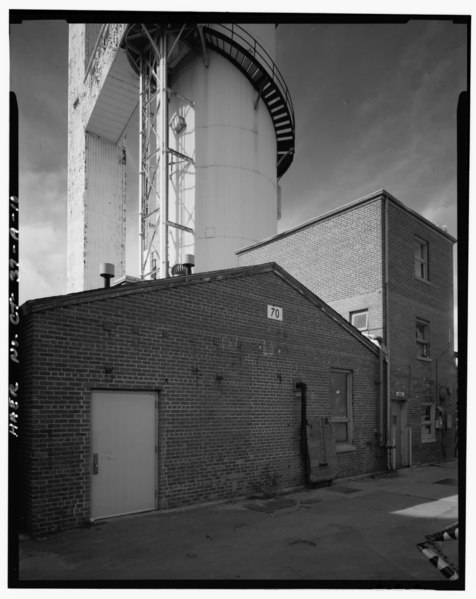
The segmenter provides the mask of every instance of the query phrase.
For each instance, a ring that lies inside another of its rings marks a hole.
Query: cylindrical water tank
[[[184,254],[195,253],[195,272],[233,267],[239,265],[235,252],[241,248],[277,233],[278,205],[277,180],[291,164],[294,151],[294,115],[287,87],[275,63],[275,24],[257,24],[242,26],[231,24],[156,24],[148,29],[143,25],[133,25],[124,38],[131,65],[138,71],[145,65],[147,74],[142,76],[143,99],[148,95],[152,100],[145,102],[142,130],[158,136],[162,135],[160,125],[152,124],[156,114],[150,108],[155,97],[147,92],[162,87],[161,79],[147,70],[160,56],[157,50],[165,35],[167,63],[168,113],[167,144],[171,158],[167,169],[168,187],[159,197],[167,196],[166,202],[168,247],[166,259],[160,258],[162,264],[182,264]],[[150,156],[143,160],[142,174],[152,177],[163,167],[152,166],[157,155],[153,150],[163,142],[146,142],[142,147],[150,150]],[[164,213],[164,208],[155,208],[152,195],[146,195],[142,205],[144,214]],[[156,191],[159,186],[153,181],[143,187]],[[160,276],[168,276],[162,266]],[[147,247],[144,255],[152,256]]]
[[[195,244],[196,272],[232,267],[238,265],[235,250],[275,234],[277,230],[276,134],[270,114],[265,104],[257,100],[258,92],[240,70],[220,54],[209,50],[207,69],[201,56],[195,55],[184,61],[172,75],[170,81],[171,89],[194,101],[195,141]],[[274,25],[261,25],[263,42],[266,35],[274,34]]]

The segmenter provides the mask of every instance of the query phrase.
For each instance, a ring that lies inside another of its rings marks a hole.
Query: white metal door
[[[92,397],[92,488],[91,515],[92,519],[155,509],[157,481],[156,453],[157,421],[156,394],[152,392],[94,391]]]

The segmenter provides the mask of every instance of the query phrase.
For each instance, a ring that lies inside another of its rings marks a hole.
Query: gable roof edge
[[[273,266],[273,270],[277,276],[281,278],[329,317],[374,353],[378,355],[380,350],[375,344],[363,335],[341,315],[325,302],[291,275],[277,263],[268,263]]]
[[[377,354],[379,349],[369,340],[358,331],[337,312],[275,262],[269,262],[257,265],[245,266],[178,277],[133,283],[129,285],[84,291],[61,296],[55,296],[26,301],[20,308],[22,316],[65,307],[70,307],[117,297],[123,297],[136,294],[206,283],[228,279],[273,272],[290,286],[372,351]]]
[[[166,289],[206,283],[216,280],[221,280],[225,278],[234,278],[272,270],[272,263],[238,267],[194,274],[147,281],[140,281],[122,286],[92,289],[68,294],[35,299],[26,301],[20,308],[23,315],[64,307],[73,306],[111,298],[151,292],[155,290]]]
[[[406,205],[384,189],[381,189],[329,211],[270,237],[264,239],[239,249],[234,254],[239,255],[244,254],[259,247],[267,245],[296,233],[302,230],[333,217],[341,213],[358,207],[366,203],[383,199],[388,199],[396,205],[434,230],[453,243],[457,241],[454,237]]]

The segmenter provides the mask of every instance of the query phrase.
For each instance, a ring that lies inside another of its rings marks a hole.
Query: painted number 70
[[[283,319],[283,309],[280,307],[268,305],[267,314],[268,318],[282,321]]]

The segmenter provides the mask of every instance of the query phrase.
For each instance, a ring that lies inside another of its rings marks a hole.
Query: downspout
[[[300,390],[301,404],[301,422],[300,426],[301,434],[301,451],[305,464],[305,470],[306,484],[308,484],[310,479],[310,472],[309,457],[307,441],[307,385],[301,381],[297,381],[295,384],[295,389]]]
[[[389,300],[389,279],[388,248],[388,197],[385,198],[384,233],[384,283],[385,305],[385,330],[384,341],[386,348],[386,438],[387,460],[387,469],[390,470],[394,469],[392,463],[392,455],[393,445],[391,435],[391,416],[390,385],[390,353]]]
[[[380,337],[379,350],[379,397],[378,420],[378,437],[379,445],[383,447],[384,441],[384,400],[385,396],[384,379],[385,381],[384,372],[384,364],[385,360],[383,343],[383,339]]]

